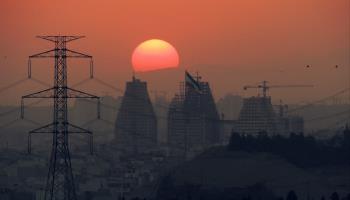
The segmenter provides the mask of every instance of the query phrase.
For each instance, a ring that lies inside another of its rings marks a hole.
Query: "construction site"
[[[219,116],[213,96],[208,82],[202,81],[198,74],[195,79],[201,89],[198,92],[185,81],[180,83],[180,90],[171,101],[168,112],[168,143],[170,151],[172,155],[183,156],[187,157],[192,154],[194,155],[199,153],[212,146],[221,144],[222,139],[221,137],[220,120]]]
[[[268,95],[268,90],[272,88],[304,87],[313,87],[313,85],[268,85],[268,81],[263,81],[262,83],[254,86],[244,86],[243,89],[245,90],[254,88],[262,90],[260,95],[256,96],[250,97],[243,99],[243,105],[239,114],[239,117],[235,126],[234,131],[247,134],[257,134],[260,132],[266,132],[267,134],[274,135],[278,134],[287,135],[292,132],[297,133],[304,132],[304,122],[302,117],[297,115],[292,115],[288,113],[288,105],[282,105],[282,99],[280,105],[274,106],[272,103],[271,96]]]

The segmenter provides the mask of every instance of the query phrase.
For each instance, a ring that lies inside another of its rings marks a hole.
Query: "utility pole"
[[[39,36],[37,37],[54,43],[54,49],[29,56],[28,67],[28,78],[31,78],[31,58],[54,58],[54,80],[53,87],[51,88],[27,95],[22,96],[22,110],[21,115],[23,119],[23,100],[27,98],[52,98],[54,103],[53,122],[44,126],[33,130],[29,132],[29,146],[30,144],[30,135],[36,133],[53,133],[51,155],[48,174],[46,184],[44,199],[47,200],[77,200],[73,175],[72,171],[70,155],[68,143],[68,133],[87,133],[90,137],[90,151],[92,151],[92,132],[89,131],[68,122],[67,99],[72,98],[86,98],[95,99],[99,101],[99,97],[80,91],[68,87],[67,82],[67,58],[86,58],[90,59],[90,78],[93,78],[93,69],[92,56],[77,52],[66,48],[66,43],[79,39],[85,36]],[[99,116],[99,105],[98,107],[98,118]],[[30,147],[28,147],[28,151],[30,154]]]

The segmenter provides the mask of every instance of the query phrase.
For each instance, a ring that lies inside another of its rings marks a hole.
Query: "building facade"
[[[155,113],[148,92],[147,87],[147,83],[133,77],[132,81],[126,83],[126,89],[123,97],[121,105],[118,112],[115,127],[115,139],[119,149],[126,153],[138,154],[142,153],[146,153],[154,149],[157,145],[157,121]]]
[[[203,83],[197,76],[197,82],[200,87],[200,91],[188,84],[184,83],[180,83],[180,92],[174,96],[170,104],[168,114],[168,144],[172,155],[185,155],[189,153],[198,153],[209,147],[221,143],[220,126],[220,120],[208,81]]]
[[[264,131],[273,134],[277,133],[278,127],[277,117],[275,113],[271,102],[271,98],[266,96],[267,97],[261,97],[252,97],[243,99],[243,105],[238,118],[237,123],[237,131],[241,133],[251,134],[255,134],[259,132]]]
[[[257,134],[260,132],[266,132],[271,135],[278,134],[287,135],[292,132],[299,133],[304,131],[304,120],[302,117],[295,115],[286,115],[283,105],[279,105],[279,110],[277,113],[271,102],[271,96],[258,96],[256,97],[251,97],[243,99],[243,105],[240,112],[239,117],[234,126],[234,131],[244,134]]]

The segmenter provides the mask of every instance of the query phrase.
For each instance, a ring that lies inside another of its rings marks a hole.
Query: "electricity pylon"
[[[66,43],[85,37],[83,36],[36,36],[39,38],[53,42],[55,45],[54,49],[29,56],[28,69],[28,77],[31,78],[31,58],[54,58],[54,83],[52,88],[47,89],[34,93],[28,95],[22,96],[22,110],[21,115],[23,118],[23,100],[27,98],[52,98],[54,102],[53,122],[52,123],[33,130],[29,132],[29,136],[34,133],[53,133],[51,156],[49,166],[49,170],[46,183],[45,194],[45,200],[76,200],[77,198],[71,164],[70,154],[68,146],[68,133],[86,133],[90,135],[90,140],[92,137],[92,132],[89,131],[68,122],[67,102],[68,98],[85,98],[96,99],[99,101],[99,97],[67,87],[67,58],[86,58],[90,59],[90,78],[93,78],[92,56],[70,50],[66,48]],[[98,104],[98,118],[99,116],[99,103]],[[29,154],[30,152],[30,148],[28,148]]]

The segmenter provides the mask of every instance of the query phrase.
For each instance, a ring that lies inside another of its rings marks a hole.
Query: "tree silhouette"
[[[288,196],[287,194],[286,200],[297,200],[298,199],[296,194],[294,190],[290,190],[292,191],[289,191]]]
[[[230,149],[228,150],[238,150],[242,149],[243,144],[241,143],[243,143],[242,138],[239,133],[232,131],[230,139],[228,148]]]
[[[339,200],[339,196],[337,192],[333,192],[331,196],[330,197],[331,200]]]
[[[228,148],[228,150],[233,151],[260,152],[269,152],[285,158],[290,162],[300,167],[318,167],[323,165],[342,164],[350,164],[350,132],[347,128],[343,137],[340,138],[343,145],[335,145],[333,141],[335,136],[327,140],[318,140],[312,136],[306,136],[301,132],[297,134],[296,133],[292,133],[287,137],[279,135],[275,135],[269,136],[267,132],[261,131],[257,135],[249,134],[241,134],[236,132],[232,132]],[[344,140],[349,140],[348,143]]]
[[[350,193],[348,193],[345,199],[346,200],[350,200]]]

